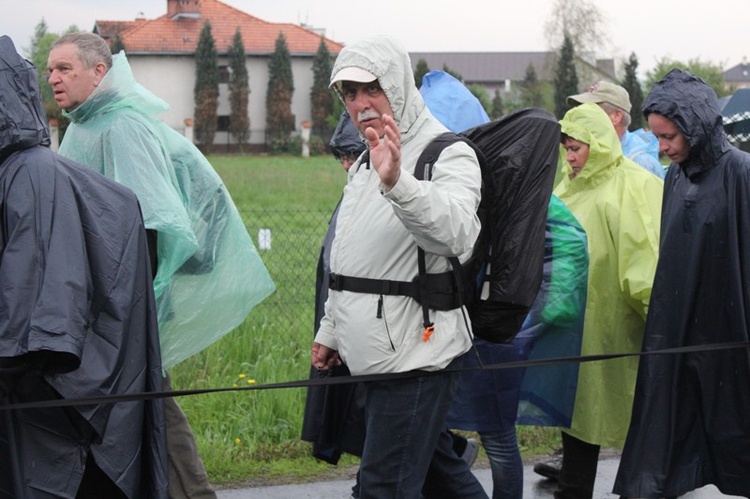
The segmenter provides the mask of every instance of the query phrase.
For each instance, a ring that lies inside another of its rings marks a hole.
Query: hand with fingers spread
[[[393,188],[400,176],[401,166],[401,149],[400,134],[398,126],[392,116],[388,115],[383,115],[381,119],[384,124],[384,134],[382,138],[378,136],[377,132],[373,127],[368,127],[365,131],[365,136],[368,142],[371,163],[378,174],[384,187],[389,191]]]

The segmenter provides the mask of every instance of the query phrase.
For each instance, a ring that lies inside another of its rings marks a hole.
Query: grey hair
[[[603,109],[606,113],[613,113],[618,110],[621,111],[623,116],[622,121],[622,125],[627,129],[630,125],[632,121],[631,115],[625,110],[608,102],[600,102],[599,104]]]
[[[71,44],[75,45],[78,57],[88,70],[100,62],[105,64],[108,71],[112,66],[112,54],[109,46],[105,40],[100,36],[96,34],[88,32],[78,32],[63,35],[52,44],[52,48],[67,44]]]

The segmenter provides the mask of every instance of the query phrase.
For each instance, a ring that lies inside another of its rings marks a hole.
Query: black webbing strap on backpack
[[[431,141],[420,154],[415,167],[414,176],[417,180],[428,180],[432,178],[433,167],[444,149],[458,141],[466,139],[452,132],[445,132]],[[456,308],[463,306],[462,286],[460,278],[460,264],[457,258],[451,258],[452,271],[447,272],[451,277],[451,286],[446,290],[453,295],[457,303]],[[423,341],[427,340],[434,331],[434,325],[429,316],[429,307],[422,302],[424,332]],[[425,251],[422,247],[418,247],[418,269],[420,277],[427,276]]]

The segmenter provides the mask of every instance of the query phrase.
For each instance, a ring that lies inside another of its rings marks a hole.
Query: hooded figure
[[[585,103],[568,111],[560,122],[569,160],[575,159],[575,143],[568,145],[568,138],[588,146],[588,157],[578,172],[567,161],[564,170],[565,176],[554,192],[579,221],[587,234],[589,258],[588,285],[581,352],[582,356],[635,352],[640,350],[658,252],[659,220],[663,181],[623,156],[619,139],[607,115],[597,104]],[[627,433],[638,361],[635,356],[580,364],[573,416],[570,428],[563,431],[563,461],[558,491],[579,486],[593,492],[599,446],[622,447]],[[587,443],[591,451],[586,465],[581,455]],[[573,479],[569,472],[583,474],[585,468],[587,477]]]
[[[438,467],[466,497],[487,497],[465,462],[454,453],[449,432],[442,426],[456,386],[457,372],[428,375],[420,371],[439,371],[460,365],[460,356],[471,348],[471,334],[461,309],[424,311],[419,301],[389,286],[394,281],[410,283],[419,274],[417,248],[422,247],[426,254],[424,265],[428,274],[450,271],[449,257],[468,257],[481,228],[476,211],[480,202],[481,172],[476,155],[470,146],[460,141],[446,148],[434,163],[432,181],[420,181],[413,177],[417,159],[430,141],[448,130],[429,112],[414,82],[413,72],[407,51],[390,36],[376,36],[346,46],[337,57],[332,73],[331,84],[339,93],[353,121],[366,140],[368,151],[350,168],[339,211],[330,259],[330,287],[323,317],[312,348],[313,365],[321,370],[331,368],[340,357],[354,375],[416,371],[404,379],[364,382],[366,435],[360,470],[361,498],[419,497],[429,466]]]
[[[659,117],[670,121],[685,141],[685,158],[676,155],[670,143],[675,134],[659,137],[663,151],[679,160],[667,170],[661,222],[660,254],[643,345],[644,352],[691,345],[747,341],[750,322],[750,156],[727,143],[716,93],[702,80],[687,72],[674,69],[655,85],[645,102],[644,113],[650,124]],[[747,348],[728,350],[642,357],[640,364],[632,420],[613,491],[624,496],[649,498],[678,496],[707,484],[714,484],[725,494],[750,497],[750,390],[750,354]]]
[[[361,135],[353,123],[348,113],[345,110],[340,116],[339,121],[332,135],[329,145],[331,151],[335,158],[341,161],[344,155],[350,155],[356,158],[364,152],[366,148]]]
[[[361,457],[364,437],[362,410],[363,403],[359,384],[347,384],[308,388],[301,437],[305,441],[313,442],[312,451],[313,456],[335,465],[343,452]],[[314,330],[317,334],[324,311],[325,303],[327,299],[330,268],[330,255],[340,202],[333,211],[320,251],[316,273],[316,285]],[[329,144],[333,154],[346,167],[347,155],[357,159],[366,149],[361,136],[347,112],[343,111]],[[343,364],[332,368],[331,376],[350,376],[349,368]],[[311,365],[311,377],[317,377],[318,371]]]
[[[223,182],[210,164],[195,146],[155,116],[167,110],[168,105],[135,81],[124,52],[112,55],[112,65],[98,86],[84,102],[70,112],[62,113],[71,121],[59,150],[60,154],[90,167],[96,171],[129,187],[137,194],[143,213],[146,227],[157,232],[158,271],[154,280],[164,368],[169,368],[205,348],[242,323],[252,308],[274,290],[274,285]]]
[[[0,236],[0,406],[33,401],[136,394],[161,390],[162,380],[156,313],[144,226],[135,195],[130,190],[48,150],[49,136],[34,68],[17,53],[10,38],[0,37],[0,207],[2,228]],[[52,408],[0,411],[0,498],[93,497],[167,498],[166,451],[162,400]]]

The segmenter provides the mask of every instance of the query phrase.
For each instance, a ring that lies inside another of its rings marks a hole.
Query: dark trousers
[[[366,432],[364,450],[360,467],[360,499],[418,499],[430,465],[435,456],[442,476],[450,477],[450,482],[466,485],[459,497],[472,498],[487,498],[486,494],[463,460],[456,455],[452,447],[452,439],[444,427],[445,418],[455,392],[457,373],[440,373],[399,380],[365,383],[365,416]]]
[[[192,430],[184,413],[177,403],[175,398],[164,398],[165,412],[165,421],[167,433],[168,467],[169,479],[169,493],[170,499],[216,499],[216,494],[210,485],[206,471],[198,450]],[[164,391],[171,391],[171,382],[168,372],[164,382]]]
[[[562,431],[563,462],[557,488],[554,493],[555,499],[592,499],[594,487],[599,457],[600,446],[587,443]]]

